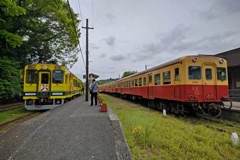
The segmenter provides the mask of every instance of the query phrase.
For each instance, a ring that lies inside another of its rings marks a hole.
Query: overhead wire
[[[92,27],[94,27],[94,23],[93,10],[93,5],[94,7],[93,2],[93,0],[92,1]]]
[[[74,21],[73,16],[70,5],[68,0],[67,1],[68,5],[70,14],[71,16],[72,21],[73,25],[77,40],[78,40],[78,46],[79,46],[82,57],[83,63],[86,68],[86,66],[84,60],[83,54],[82,51],[80,44],[80,42],[77,35],[77,31]]]
[[[80,13],[81,21],[82,23],[82,18],[83,20],[82,15],[80,4],[79,0],[77,0],[79,12]]]
[[[83,17],[81,9],[81,6],[79,0],[77,0],[77,3],[80,15],[81,20],[79,21],[81,21],[80,24],[81,26],[81,23],[83,27],[84,26],[83,21]],[[83,31],[84,35],[86,35],[85,32],[84,33]],[[81,27],[80,26],[80,28],[81,28]]]

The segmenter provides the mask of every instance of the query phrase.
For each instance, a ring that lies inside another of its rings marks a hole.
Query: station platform
[[[7,132],[1,135],[0,136],[0,160],[9,160],[13,159],[22,160],[58,160],[62,159],[67,160],[123,160],[131,160],[132,156],[123,134],[120,122],[109,106],[107,112],[101,112],[99,106],[90,106],[90,101],[86,102],[85,99],[85,94],[54,109],[45,112],[33,118],[13,127]]]
[[[240,102],[232,101],[232,106],[231,110],[233,110],[240,111]],[[229,102],[224,102],[224,104],[226,107],[227,109],[230,105],[230,103]]]

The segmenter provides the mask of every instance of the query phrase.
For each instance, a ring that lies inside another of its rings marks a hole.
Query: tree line
[[[1,0],[0,3],[0,103],[21,95],[22,89],[22,81],[19,76],[19,72],[26,64],[37,63],[52,63],[66,66],[71,68],[73,64],[77,62],[77,54],[79,50],[78,46],[80,35],[80,31],[78,27],[80,20],[77,19],[77,15],[65,0]]]

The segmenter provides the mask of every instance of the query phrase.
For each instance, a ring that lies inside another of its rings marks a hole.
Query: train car
[[[146,100],[148,106],[161,109],[166,109],[176,114],[188,112],[194,113],[199,110],[204,114],[218,117],[221,113],[221,110],[224,105],[223,101],[230,101],[229,96],[227,73],[227,62],[225,59],[213,56],[203,55],[196,55],[192,56],[185,56],[155,67],[132,75],[116,81],[115,82],[116,89],[112,87],[112,92],[110,92],[101,86],[99,86],[99,91],[113,94],[117,94],[123,97],[134,99]]]
[[[81,91],[83,87],[82,81],[69,71],[66,67],[55,64],[30,64],[25,66],[24,71],[23,97],[25,104],[25,108],[28,110],[46,110],[54,108],[62,104],[67,101],[72,99],[78,96],[82,93]]]

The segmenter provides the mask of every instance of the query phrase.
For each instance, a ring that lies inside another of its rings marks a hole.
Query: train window
[[[167,72],[163,72],[163,84],[171,84],[171,72],[169,71],[165,71]]]
[[[63,83],[63,71],[61,70],[53,70],[53,74],[52,83]]]
[[[190,80],[197,80],[201,79],[201,67],[199,66],[189,66],[188,69],[188,76]]]
[[[76,87],[76,81],[77,80],[73,79],[73,86]]]
[[[138,79],[135,79],[135,86],[138,86]]]
[[[226,68],[218,67],[217,70],[217,79],[219,80],[223,80],[221,81],[226,80]]]
[[[143,80],[143,85],[146,86],[146,77],[144,77]]]
[[[129,83],[128,81],[129,84],[129,87],[131,87],[131,81],[129,79]]]
[[[44,84],[48,84],[49,78],[48,76],[50,76],[46,73],[42,73],[41,76],[41,83]]]
[[[37,70],[27,70],[26,84],[27,83],[36,83],[37,81]]]
[[[179,68],[175,68],[175,81],[178,81],[179,79]]]
[[[139,78],[139,86],[142,86],[142,78]]]
[[[160,85],[160,74],[155,74],[154,77],[154,84],[156,85]]]
[[[212,80],[212,69],[208,68],[206,69],[205,70],[205,76],[206,80]]]
[[[152,83],[152,75],[149,75],[148,77],[149,83]]]
[[[132,80],[132,86],[136,86],[134,84],[134,80]]]

